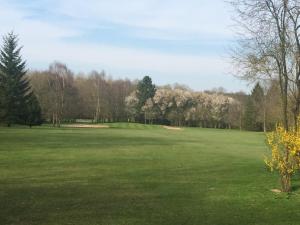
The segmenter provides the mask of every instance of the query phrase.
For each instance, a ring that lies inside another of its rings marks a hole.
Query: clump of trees
[[[280,117],[280,102],[275,98],[279,95],[277,82],[273,82],[271,86],[264,88],[257,82],[250,95],[243,93],[226,93],[221,90],[198,92],[193,91],[187,87],[176,85],[174,87],[170,86],[157,87],[154,95],[149,96],[147,100],[142,99],[144,103],[142,106],[138,93],[138,89],[134,90],[130,95],[126,97],[126,110],[129,116],[129,120],[133,122],[141,122],[140,118],[143,116],[143,122],[148,123],[166,124],[180,126],[189,126],[213,128],[237,128],[245,130],[260,131],[266,131],[275,127],[276,123]]]
[[[3,37],[3,44],[0,53],[0,122],[10,126],[13,124],[26,124],[30,126],[34,125],[38,125],[42,123],[41,110],[38,102],[35,95],[32,91],[29,81],[26,76],[26,63],[22,59],[21,54],[20,56],[21,47],[18,47],[18,38],[14,33],[10,33]]]
[[[33,71],[29,72],[28,77],[40,103],[44,120],[53,124],[53,126],[60,126],[62,122],[74,122],[78,119],[91,120],[95,123],[102,122],[112,122],[127,121],[128,116],[125,110],[125,99],[136,87],[136,82],[125,79],[126,80],[114,80],[110,77],[106,75],[104,71],[100,72],[94,71],[88,74],[80,74],[76,75],[64,64],[59,62],[55,62],[50,65],[48,70],[42,71]]]

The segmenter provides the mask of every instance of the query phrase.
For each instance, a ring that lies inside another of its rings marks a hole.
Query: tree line
[[[55,62],[50,65],[48,70],[42,71],[31,71],[28,75],[32,87],[38,98],[41,107],[44,120],[56,126],[68,122],[75,122],[79,119],[96,123],[113,122],[136,122],[150,124],[158,124],[214,128],[234,128],[244,130],[260,131],[272,129],[280,117],[280,104],[278,100],[279,94],[278,83],[274,82],[269,88],[264,91],[258,82],[249,96],[243,92],[235,93],[227,93],[222,90],[216,90],[200,92],[196,92],[185,86],[176,84],[177,85],[155,86],[150,77],[146,76],[140,81],[131,81],[127,79],[114,80],[103,72],[93,71],[87,74],[82,73],[76,75],[64,64]]]

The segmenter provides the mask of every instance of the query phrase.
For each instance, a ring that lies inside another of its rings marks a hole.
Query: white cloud
[[[58,1],[52,1],[54,6],[53,10],[76,19],[83,20],[96,26],[104,22],[127,26],[136,28],[136,33],[140,36],[147,37],[144,32],[153,33],[150,37],[160,39],[161,35],[164,39],[167,34],[172,34],[176,40],[180,37],[184,39],[219,38],[230,38],[232,35],[228,28],[230,21],[227,4],[222,0],[216,0],[212,1],[206,0],[189,0],[185,1],[177,0],[132,0],[128,1],[120,0],[104,0],[100,1],[96,0],[82,1],[66,0],[62,0],[57,4],[53,3]]]

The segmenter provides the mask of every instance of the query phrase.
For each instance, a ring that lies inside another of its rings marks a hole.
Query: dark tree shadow
[[[292,188],[292,192],[294,192],[300,190],[300,184],[295,184],[297,185],[293,185]]]

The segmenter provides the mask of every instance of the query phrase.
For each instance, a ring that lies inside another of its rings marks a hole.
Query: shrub
[[[300,167],[300,129],[291,129],[290,131],[286,131],[281,124],[276,126],[275,131],[267,134],[267,143],[270,148],[271,152],[271,158],[265,158],[265,162],[268,167],[273,171],[278,171],[280,176],[281,184],[281,190],[284,192],[291,192],[291,180],[292,176]]]

